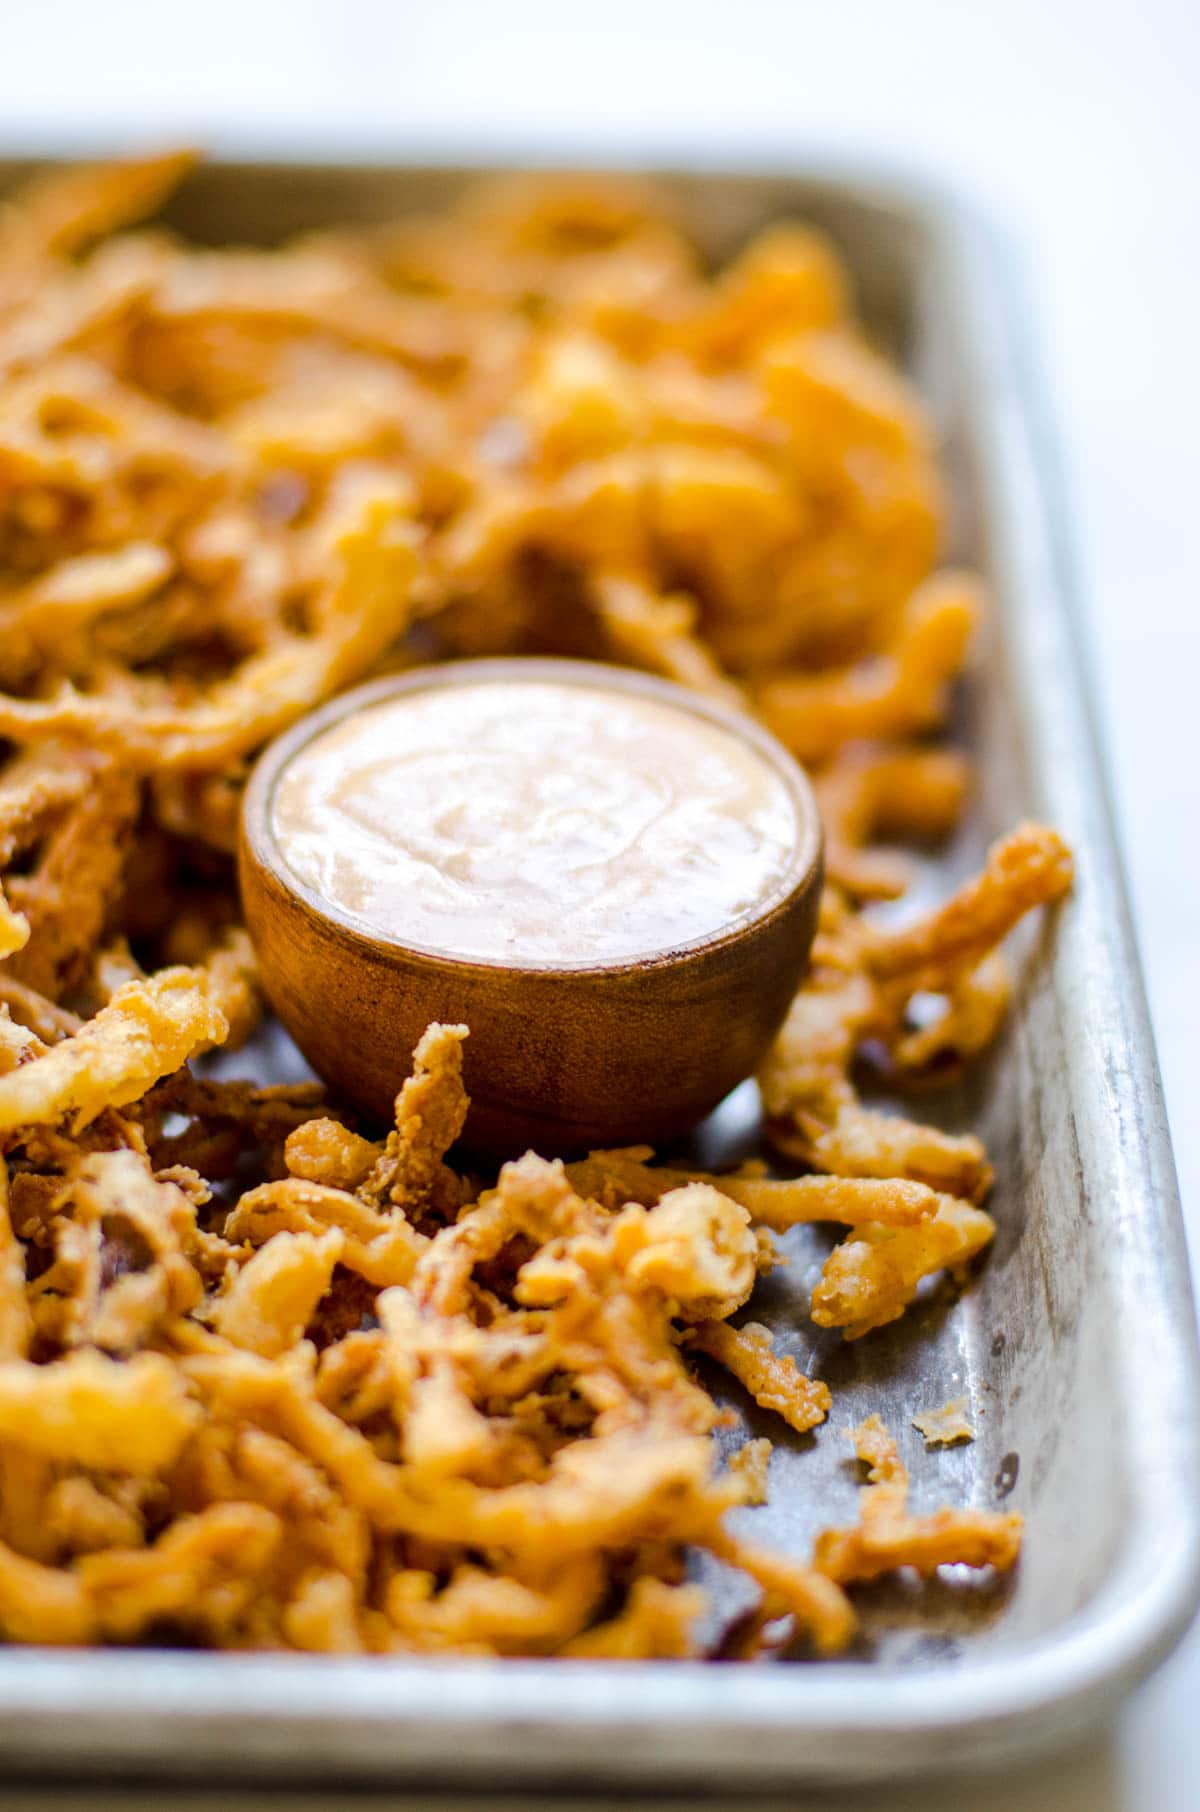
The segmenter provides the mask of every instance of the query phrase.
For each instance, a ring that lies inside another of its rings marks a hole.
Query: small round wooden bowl
[[[775,739],[748,717],[641,672],[588,662],[518,657],[444,664],[388,677],[341,695],[282,734],[262,755],[246,789],[238,861],[245,919],[256,945],[267,997],[299,1048],[338,1094],[381,1120],[390,1119],[395,1094],[410,1070],[411,1051],[431,1021],[469,1025],[463,1072],[472,1103],[465,1135],[467,1146],[500,1158],[531,1148],[547,1156],[640,1142],[661,1145],[693,1126],[755,1069],[775,1036],[805,971],[816,925],[822,877],[822,838],[816,803],[802,770]],[[702,940],[641,959],[586,966],[518,967],[421,948],[363,929],[296,877],[282,856],[272,829],[272,797],[278,778],[301,747],[349,714],[398,694],[509,676],[641,694],[698,715],[755,747],[785,783],[796,808],[798,836],[792,869],[761,910]]]

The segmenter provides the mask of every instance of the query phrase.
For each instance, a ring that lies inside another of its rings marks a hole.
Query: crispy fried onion
[[[869,1485],[862,1493],[858,1526],[847,1529],[827,1529],[817,1537],[813,1561],[821,1573],[843,1585],[858,1581],[869,1581],[900,1568],[911,1568],[925,1576],[948,1564],[1007,1571],[1016,1563],[1024,1521],[1018,1513],[944,1508],[927,1515],[913,1515],[908,1508],[909,1480],[893,1439],[877,1415],[869,1417],[861,1426],[845,1431],[860,1462],[868,1468]]]
[[[933,1057],[969,1058],[994,1033],[1007,998],[1006,972],[1000,970],[995,948],[1026,911],[1061,899],[1072,882],[1071,855],[1058,835],[1037,825],[1023,825],[991,847],[983,871],[933,912],[900,930],[878,930],[827,891],[810,971],[760,1077],[771,1138],[779,1149],[823,1171],[846,1177],[902,1177],[978,1202],[990,1187],[991,1173],[981,1142],[970,1135],[951,1135],[861,1105],[851,1074],[854,1063],[872,1045],[882,1052],[893,1079],[914,1080]],[[941,999],[940,1012],[924,1029],[914,1029],[910,1014],[919,997]]]
[[[0,1079],[0,1140],[27,1126],[67,1121],[78,1131],[107,1108],[123,1106],[141,1097],[150,1086],[200,1052],[234,1038],[256,1015],[253,956],[245,932],[233,932],[207,963],[199,968],[175,967],[160,970],[152,977],[126,982],[81,1030]]]
[[[759,1590],[747,1652],[774,1626],[823,1653],[843,1649],[856,1625],[844,1586],[900,1565],[1012,1564],[1020,1526],[973,1511],[911,1517],[896,1453],[870,1421],[857,1440],[873,1471],[858,1529],[825,1534],[812,1561],[768,1552],[725,1515],[766,1495],[768,1442],[746,1443],[723,1473],[715,1462],[713,1365],[783,1428],[811,1436],[831,1410],[830,1388],[744,1312],[781,1239],[811,1222],[842,1229],[811,1294],[811,1321],[853,1339],[898,1318],[939,1272],[961,1273],[993,1236],[983,1144],[861,1099],[864,1073],[895,1089],[940,1082],[996,1036],[1011,990],[1001,942],[1023,914],[1068,890],[1071,857],[1052,831],[1025,825],[994,846],[980,875],[923,917],[877,922],[863,904],[903,893],[911,865],[891,842],[937,842],[958,823],[969,764],[938,742],[985,602],[971,575],[934,569],[943,499],[924,409],[857,324],[840,259],[819,232],[781,222],[711,275],[657,198],[635,185],[581,176],[497,185],[448,215],[266,251],[201,250],[136,226],[188,170],[184,153],[45,175],[0,211],[0,1631],[19,1642],[185,1641],[244,1648],[625,1658],[699,1653],[705,1598],[686,1572],[691,1544],[741,1571]],[[261,1011],[233,873],[240,794],[254,756],[275,732],[359,677],[463,653],[531,651],[624,661],[758,713],[812,769],[827,830],[827,884],[812,967],[760,1077],[770,1144],[794,1176],[657,1166],[647,1149],[597,1153],[565,1168],[530,1155],[481,1182],[453,1165],[466,1120],[461,1025],[428,1028],[385,1136],[309,1083],[259,1085],[190,1071],[191,1059],[246,1038]]]
[[[798,1636],[829,1652],[846,1644],[856,1620],[839,1586],[897,1565],[935,1565],[976,1556],[1010,1565],[1018,1522],[947,1511],[930,1520],[864,1510],[864,1533],[821,1537],[814,1568],[763,1551],[725,1524],[727,1509],[762,1500],[766,1452],[758,1449],[721,1474],[710,1437],[718,1412],[685,1363],[694,1350],[725,1366],[761,1406],[801,1433],[825,1420],[831,1393],[774,1350],[766,1329],[727,1320],[751,1295],[760,1260],[751,1208],[705,1177],[653,1169],[642,1152],[601,1154],[571,1169],[528,1155],[439,1225],[427,1211],[445,1200],[446,1151],[462,1120],[461,1027],[430,1027],[397,1103],[397,1131],[383,1148],[317,1117],[287,1135],[288,1158],[322,1177],[292,1175],[249,1191],[228,1211],[183,1167],[156,1175],[133,1123],[113,1120],[114,1145],[83,1152],[59,1136],[46,1151],[64,1166],[54,1187],[39,1191],[23,1154],[0,1297],[0,1455],[9,1481],[0,1552],[0,1626],[17,1639],[128,1640],[169,1627],[206,1641],[361,1652],[426,1651],[623,1656],[694,1654],[704,1597],[684,1581],[684,1546],[702,1546],[758,1583],[762,1621],[787,1617]],[[946,1205],[905,1184],[905,1218],[887,1230],[898,1240],[933,1237]],[[808,1184],[740,1179],[777,1224],[793,1224],[786,1199]],[[18,1241],[50,1258],[27,1284]],[[855,1181],[843,1201],[859,1212],[879,1186]],[[847,1185],[833,1178],[832,1212]]]
[[[9,1358],[0,1361],[0,1447],[31,1480],[24,1517],[11,1498],[0,1619],[8,1634],[128,1640],[168,1625],[209,1641],[379,1651],[452,1647],[488,1653],[691,1654],[702,1598],[681,1572],[687,1542],[732,1554],[723,1513],[758,1492],[754,1476],[718,1472],[710,1437],[716,1406],[689,1374],[678,1336],[690,1324],[705,1351],[754,1286],[758,1249],[747,1210],[701,1179],[613,1208],[578,1193],[562,1165],[531,1156],[504,1167],[496,1184],[427,1235],[415,1231],[402,1206],[444,1201],[445,1149],[461,1122],[460,1028],[433,1027],[397,1103],[396,1136],[374,1161],[322,1133],[292,1149],[330,1153],[343,1184],[293,1176],[254,1189],[226,1212],[184,1178],[156,1176],[137,1140],[80,1155],[60,1140],[66,1168],[53,1193],[24,1192],[22,1234],[51,1261],[26,1288],[10,1283]],[[837,1591],[753,1556],[749,1571],[818,1646],[836,1647],[853,1622]],[[795,1426],[812,1426],[829,1396],[764,1351],[751,1367],[721,1355]],[[329,1324],[339,1279],[364,1311],[353,1330]],[[58,1491],[53,1540],[26,1525],[48,1493]],[[46,1614],[38,1624],[31,1595],[45,1587]],[[31,1330],[43,1357],[26,1359]]]

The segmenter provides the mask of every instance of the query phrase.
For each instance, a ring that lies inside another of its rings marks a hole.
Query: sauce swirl
[[[438,686],[396,695],[328,728],[297,752],[277,781],[272,800],[273,828],[282,857],[297,877],[362,928],[438,953],[527,967],[587,967],[642,958],[708,939],[763,909],[785,888],[800,834],[791,793],[764,754],[732,732],[682,707],[613,687],[508,678]]]

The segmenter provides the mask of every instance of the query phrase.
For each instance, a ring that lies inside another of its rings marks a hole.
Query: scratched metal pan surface
[[[780,1347],[833,1386],[831,1424],[802,1439],[729,1398],[738,1415],[776,1442],[769,1506],[747,1513],[760,1540],[803,1555],[820,1524],[854,1518],[858,1483],[839,1429],[876,1409],[899,1434],[920,1509],[945,1501],[1021,1509],[1028,1521],[1026,1553],[1013,1580],[987,1586],[945,1577],[920,1590],[885,1584],[860,1593],[866,1635],[848,1658],[821,1664],[422,1662],[153,1652],[0,1651],[0,1767],[19,1771],[304,1782],[632,1785],[718,1790],[860,1780],[976,1766],[1045,1749],[1101,1720],[1183,1632],[1200,1591],[1196,1346],[1182,1226],[1154,1053],[1080,662],[1080,632],[1062,500],[1004,255],[968,212],[918,183],[824,167],[790,174],[665,174],[673,200],[708,252],[719,259],[772,219],[795,213],[829,229],[849,262],[869,329],[910,368],[930,401],[944,441],[953,497],[952,553],[987,573],[996,607],[957,725],[981,776],[969,826],[925,884],[942,887],[1023,814],[1054,822],[1079,853],[1079,890],[1053,924],[1032,929],[1019,947],[1023,981],[1000,1047],[938,1111],[983,1133],[997,1165],[995,1249],[965,1294],[939,1289],[893,1327],[850,1346],[816,1332],[804,1309],[827,1240],[810,1228],[788,1237],[790,1266],[763,1285],[753,1312],[775,1328]],[[449,200],[478,169],[411,166],[219,164],[199,172],[171,206],[172,223],[205,241],[273,241],[299,229],[373,220]],[[965,1394],[978,1432],[974,1444],[926,1455],[909,1417]],[[753,1136],[754,1094],[744,1089],[702,1138],[710,1156],[742,1150]],[[716,1617],[735,1616],[739,1602],[716,1580]]]

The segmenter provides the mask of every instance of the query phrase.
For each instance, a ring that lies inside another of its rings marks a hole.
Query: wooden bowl
[[[802,771],[776,740],[747,716],[640,672],[590,662],[513,658],[438,665],[384,678],[346,693],[295,725],[265,750],[246,788],[238,863],[246,922],[256,944],[267,997],[297,1045],[337,1094],[382,1120],[390,1119],[394,1095],[409,1072],[411,1050],[432,1020],[469,1025],[464,1076],[472,1101],[466,1144],[497,1157],[533,1148],[544,1155],[569,1154],[600,1146],[669,1141],[697,1122],[755,1069],[775,1036],[805,970],[816,926],[822,875],[822,836],[815,801]],[[405,692],[509,676],[632,692],[690,711],[753,745],[782,779],[795,806],[797,834],[793,864],[761,912],[704,939],[640,959],[576,967],[518,967],[431,951],[364,930],[290,871],[273,833],[272,802],[276,782],[300,748],[351,713]]]

